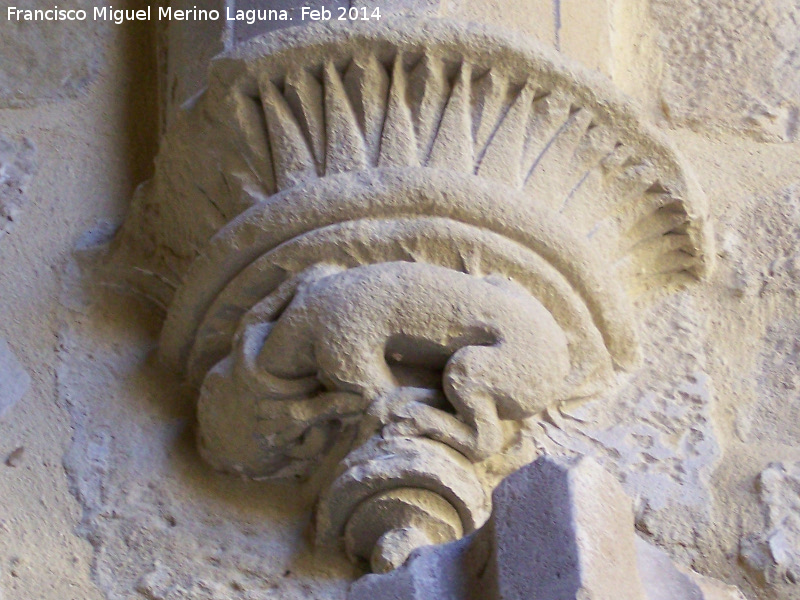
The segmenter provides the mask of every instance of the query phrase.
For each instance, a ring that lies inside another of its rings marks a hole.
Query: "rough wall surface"
[[[31,106],[44,102],[76,97],[85,91],[97,73],[99,42],[97,32],[91,22],[55,22],[31,24],[27,22],[7,21],[4,13],[3,26],[0,30],[0,54],[3,58],[0,68],[0,108]],[[35,10],[52,9],[54,5],[46,0],[36,0],[19,7]],[[93,3],[85,0],[70,2],[70,8],[92,11]],[[3,5],[4,12],[12,3]]]
[[[12,230],[0,240],[0,335],[9,347],[0,357],[0,379],[30,374],[31,388],[14,383],[0,392],[0,593],[5,600],[133,598],[344,598],[348,582],[359,573],[339,553],[311,548],[308,511],[317,492],[314,481],[301,488],[243,481],[209,471],[193,449],[193,397],[155,358],[162,308],[108,291],[103,245],[122,221],[134,186],[146,178],[153,145],[138,128],[157,123],[154,109],[136,105],[156,85],[137,72],[132,56],[140,52],[144,32],[129,25],[96,29],[60,54],[59,75],[27,73],[13,60],[0,66],[25,85],[0,86],[5,107],[81,95],[36,107],[0,109],[0,130],[9,143],[0,148],[1,181],[16,181],[0,195],[20,207]],[[618,25],[591,47],[578,49],[626,91],[641,100],[661,132],[681,151],[706,195],[717,244],[718,268],[708,281],[644,307],[641,331],[644,365],[600,402],[552,411],[531,433],[530,445],[558,453],[592,455],[614,474],[633,498],[638,531],[680,563],[739,587],[750,600],[792,600],[800,595],[798,564],[799,356],[800,146],[796,140],[798,91],[796,5],[792,1],[700,3],[683,0],[654,0],[644,10],[640,3],[599,3],[592,9]],[[494,9],[494,25],[522,27],[546,44],[556,45],[553,4],[529,2],[519,11]],[[0,20],[0,31],[13,47],[0,46],[1,58],[50,55],[45,29],[22,34]],[[444,10],[486,21],[492,4],[450,0]],[[644,61],[631,40],[645,40]],[[26,139],[35,147],[35,171],[28,153]],[[629,14],[643,14],[634,26]],[[571,39],[562,29],[559,44]]]
[[[0,193],[0,239],[11,233],[15,225],[15,221],[21,218],[27,186],[35,170],[35,149],[29,140],[14,141],[3,137],[0,141],[0,171],[2,175]]]
[[[766,141],[796,141],[800,111],[800,57],[796,30],[800,15],[800,5],[794,0],[771,0],[753,3],[746,0],[726,0],[712,4],[689,0],[677,2],[654,0],[652,10],[654,19],[663,33],[661,42],[665,58],[665,71],[661,91],[663,108],[668,118],[695,128],[736,130]]]
[[[103,598],[91,576],[92,547],[74,532],[83,511],[70,491],[62,463],[74,433],[66,407],[57,397],[57,373],[62,325],[62,280],[67,258],[83,233],[99,223],[119,223],[127,208],[126,198],[148,173],[155,140],[147,134],[156,113],[143,90],[154,90],[151,64],[141,46],[149,37],[145,28],[92,27],[87,36],[78,36],[74,44],[62,45],[70,30],[29,26],[18,47],[3,48],[0,69],[10,68],[19,57],[47,57],[47,65],[76,64],[87,59],[84,42],[98,43],[89,56],[100,74],[78,97],[32,107],[0,110],[0,130],[17,150],[26,148],[26,138],[35,150],[36,170],[18,168],[22,161],[8,163],[5,146],[0,164],[0,205],[10,199],[20,207],[10,232],[0,238],[0,336],[30,379],[30,387],[0,418],[0,591],[4,600],[41,598],[91,600]],[[0,36],[17,35],[2,16]],[[20,71],[30,85],[37,82],[36,70]],[[57,82],[69,81],[71,66],[57,72]],[[26,44],[39,44],[35,54],[26,54]],[[27,183],[19,175],[27,171],[31,177]],[[0,393],[4,400],[14,387]]]

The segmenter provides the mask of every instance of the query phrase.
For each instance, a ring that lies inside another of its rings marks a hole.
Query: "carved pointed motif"
[[[552,405],[596,397],[639,360],[633,301],[693,281],[707,271],[709,255],[702,197],[675,153],[606,84],[581,77],[535,50],[484,33],[433,22],[427,27],[399,22],[378,27],[319,28],[248,46],[215,62],[209,90],[183,118],[160,160],[156,179],[142,198],[129,228],[145,226],[155,271],[168,264],[181,275],[161,336],[161,357],[197,388],[201,452],[215,467],[256,477],[307,478],[326,455],[340,459],[317,504],[316,537],[321,544],[342,545],[353,558],[367,560],[379,571],[398,565],[416,546],[454,539],[479,527],[488,516],[492,485],[536,454],[517,447],[531,421]],[[212,200],[230,220],[220,227],[191,217]],[[193,175],[218,182],[219,197],[208,198],[186,183]],[[174,164],[186,164],[188,173],[174,173]],[[181,239],[167,235],[180,222]]]

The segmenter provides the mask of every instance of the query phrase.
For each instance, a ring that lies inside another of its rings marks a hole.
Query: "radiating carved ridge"
[[[259,96],[253,98],[264,110],[270,143],[254,152],[271,155],[276,184],[271,177],[263,177],[263,192],[269,195],[311,179],[370,168],[429,167],[490,178],[525,191],[531,202],[566,214],[581,235],[598,245],[607,244],[613,235],[621,241],[614,254],[625,255],[635,246],[670,235],[670,259],[679,251],[684,259],[651,269],[642,268],[624,272],[634,289],[647,286],[649,277],[661,284],[666,275],[696,274],[703,269],[696,232],[686,230],[691,221],[680,198],[672,195],[667,177],[633,145],[623,142],[624,132],[615,131],[600,107],[585,107],[568,89],[536,82],[535,78],[518,81],[493,69],[476,69],[465,59],[457,66],[448,65],[431,52],[411,62],[400,50],[393,60],[383,63],[374,55],[352,59],[341,69],[329,61],[317,67],[293,67],[278,87],[274,78],[258,80]],[[675,218],[668,229],[661,227],[660,209],[671,205]],[[259,127],[260,118],[252,115],[251,127]],[[630,259],[638,263],[642,255]]]

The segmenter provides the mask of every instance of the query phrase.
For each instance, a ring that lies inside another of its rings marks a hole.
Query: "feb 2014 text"
[[[176,10],[171,7],[149,7],[139,10],[115,9],[109,6],[103,7],[95,7],[91,13],[82,9],[63,9],[56,5],[51,9],[27,9],[11,6],[7,8],[7,21],[87,21],[91,16],[93,21],[107,21],[120,24],[130,21],[169,20],[174,21],[217,21],[223,18],[228,21],[238,21],[253,24],[260,21],[376,21],[381,19],[380,9],[333,7],[310,7],[306,6],[295,9],[236,10],[229,7],[223,13],[217,10],[197,9]]]

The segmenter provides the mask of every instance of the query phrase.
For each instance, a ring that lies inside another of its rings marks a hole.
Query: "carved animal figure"
[[[500,421],[527,418],[560,398],[562,383],[570,368],[566,336],[546,309],[520,286],[500,277],[480,278],[437,266],[403,262],[393,262],[328,273],[300,284],[291,302],[272,327],[256,359],[259,368],[281,379],[295,380],[315,376],[329,389],[357,393],[369,401],[369,413],[388,427],[384,433],[430,437],[447,444],[477,462],[499,451],[503,442]],[[404,385],[398,380],[404,370],[442,371],[440,386]]]

